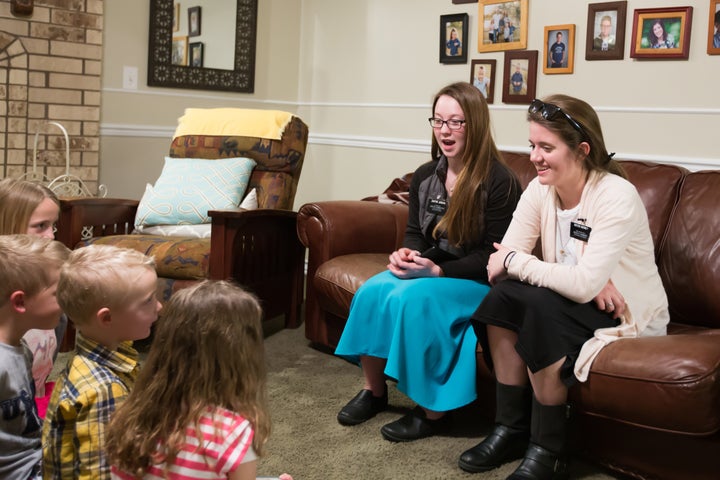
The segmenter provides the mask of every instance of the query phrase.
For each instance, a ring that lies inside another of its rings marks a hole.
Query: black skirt
[[[593,336],[595,329],[619,326],[620,320],[613,319],[612,314],[599,310],[593,301],[583,304],[577,303],[564,297],[551,289],[529,285],[515,280],[506,280],[492,287],[472,317],[472,324],[482,348],[484,358],[489,368],[493,368],[487,337],[486,325],[492,325],[511,330],[518,334],[518,340],[515,346],[517,352],[533,373],[549,366],[565,357],[560,373],[562,382],[569,387],[577,382],[573,368],[583,344]]]

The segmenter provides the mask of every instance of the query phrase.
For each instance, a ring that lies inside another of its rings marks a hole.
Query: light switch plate
[[[129,89],[136,90],[138,87],[138,68],[131,66],[123,66],[123,89]]]

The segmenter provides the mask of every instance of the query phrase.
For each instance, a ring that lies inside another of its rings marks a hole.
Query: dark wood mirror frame
[[[172,65],[171,61],[174,0],[150,0],[150,24],[148,58],[148,86],[228,91],[254,93],[257,17],[257,0],[237,0],[237,5],[234,60],[234,70],[229,70]]]

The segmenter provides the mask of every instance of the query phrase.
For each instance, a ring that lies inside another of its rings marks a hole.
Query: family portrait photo
[[[478,30],[483,33],[478,35],[478,52],[509,50],[525,48],[527,44],[527,0],[483,0],[479,1]]]

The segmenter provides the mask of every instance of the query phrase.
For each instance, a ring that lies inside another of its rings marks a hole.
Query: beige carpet
[[[520,462],[514,462],[494,471],[481,474],[468,474],[458,468],[457,459],[462,452],[479,442],[491,427],[468,408],[453,412],[453,429],[446,435],[405,443],[394,443],[384,440],[379,432],[382,425],[395,420],[414,404],[390,384],[390,401],[392,408],[363,424],[353,427],[344,427],[336,422],[337,411],[358,392],[362,385],[361,369],[343,360],[310,347],[304,336],[303,326],[294,330],[278,330],[274,323],[265,342],[268,367],[268,391],[273,428],[265,456],[259,460],[258,477],[276,476],[284,472],[290,473],[295,480],[386,479],[469,479],[488,480],[505,479]],[[574,458],[570,467],[572,479],[603,480],[619,478],[596,466]],[[67,360],[69,354],[61,354],[53,372],[54,378]]]
[[[295,480],[360,478],[358,479],[437,479],[472,478],[485,480],[506,478],[520,462],[515,462],[495,471],[481,474],[467,474],[457,467],[458,455],[481,440],[491,426],[475,418],[470,408],[453,413],[453,431],[445,436],[429,438],[409,443],[394,443],[384,440],[379,431],[383,425],[397,418],[414,404],[390,384],[390,402],[394,409],[382,413],[364,424],[353,427],[342,427],[336,420],[337,411],[358,392],[362,385],[360,369],[343,360],[309,347],[302,328],[295,330],[281,330],[266,338],[266,352],[268,359],[268,389],[273,428],[266,456],[259,461],[258,476],[269,476],[287,472],[293,475]],[[618,478],[597,467],[574,459],[571,465],[571,478],[595,480]]]

